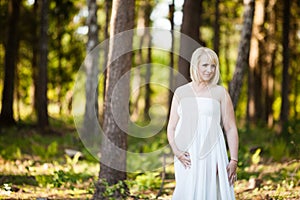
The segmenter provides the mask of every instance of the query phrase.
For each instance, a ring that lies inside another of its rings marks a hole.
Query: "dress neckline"
[[[194,97],[202,99],[213,100],[219,103],[220,105],[220,101],[212,97],[212,94],[211,97],[205,96],[198,96],[192,84],[192,82],[190,82],[189,85],[192,90],[192,92],[193,92],[195,96]]]
[[[216,102],[220,104],[220,101],[216,99],[211,97],[207,97],[195,96],[196,97],[192,97],[194,98],[206,100],[211,100]]]

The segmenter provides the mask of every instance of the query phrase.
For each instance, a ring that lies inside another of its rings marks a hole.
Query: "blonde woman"
[[[174,162],[176,185],[172,199],[177,200],[208,200],[221,199],[228,200],[235,199],[233,185],[236,179],[236,173],[238,158],[238,135],[232,102],[228,93],[224,87],[218,85],[220,73],[218,57],[215,52],[208,48],[202,47],[195,50],[192,56],[190,68],[190,72],[192,81],[176,89],[172,102],[169,120],[167,130],[168,140],[175,156]],[[226,136],[230,154],[230,161],[228,157],[224,135]],[[225,134],[221,131],[224,126]]]

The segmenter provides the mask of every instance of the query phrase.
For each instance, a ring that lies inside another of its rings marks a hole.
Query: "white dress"
[[[191,160],[191,168],[185,169],[182,163],[175,157],[174,160],[176,186],[172,198],[174,200],[215,200],[219,199],[224,200],[230,200],[235,199],[233,187],[229,184],[226,167],[228,163],[228,159],[226,146],[221,126],[221,110],[220,102],[214,98],[204,97],[197,97],[182,97],[179,101],[178,111],[179,119],[175,131],[175,140],[176,144],[181,150],[189,152]]]

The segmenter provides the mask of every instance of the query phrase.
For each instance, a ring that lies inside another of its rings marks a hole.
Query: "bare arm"
[[[227,91],[225,91],[225,96],[222,100],[222,119],[226,135],[227,141],[229,147],[230,155],[231,159],[227,168],[230,183],[233,184],[235,177],[238,159],[238,148],[239,144],[238,133],[235,119],[235,115],[232,102],[230,97]]]
[[[179,120],[179,116],[177,112],[177,111],[179,104],[179,103],[175,95],[177,94],[175,93],[173,97],[170,113],[170,116],[167,128],[167,133],[168,141],[174,154],[184,166],[185,168],[189,168],[191,164],[190,156],[188,152],[184,152],[177,148],[175,141],[175,131],[177,124]]]
[[[175,143],[175,130],[179,119],[179,115],[178,115],[177,111],[179,104],[179,103],[175,95],[177,94],[174,94],[172,101],[170,112],[170,115],[168,124],[167,129],[167,133],[168,141],[171,147],[174,154],[176,155],[180,152]]]

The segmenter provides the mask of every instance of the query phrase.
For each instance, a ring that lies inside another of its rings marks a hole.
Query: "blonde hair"
[[[201,82],[198,71],[198,66],[202,56],[205,55],[208,57],[211,63],[215,64],[216,67],[214,76],[213,77],[209,82],[209,84],[216,85],[218,84],[220,76],[219,64],[219,60],[217,54],[212,50],[208,48],[204,47],[199,47],[201,48],[198,48],[193,52],[190,65],[190,74],[192,81],[197,82]]]

